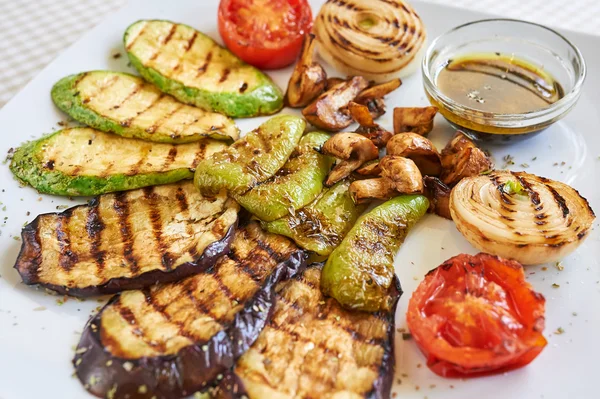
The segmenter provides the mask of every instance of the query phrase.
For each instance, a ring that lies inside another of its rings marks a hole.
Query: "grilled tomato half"
[[[427,365],[435,373],[444,377],[467,377],[498,373],[528,365],[548,343],[543,335],[545,299],[526,282],[523,268],[519,263],[483,253],[474,256],[463,254],[451,258],[435,269],[429,272],[413,294],[408,306],[407,323],[416,343],[427,358]]]
[[[227,48],[247,63],[262,69],[275,69],[287,66],[294,62],[301,49],[305,34],[311,31],[312,23],[312,12],[307,0],[221,0],[218,15],[219,32]]]

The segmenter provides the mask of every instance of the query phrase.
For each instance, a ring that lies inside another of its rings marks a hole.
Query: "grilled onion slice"
[[[516,260],[523,264],[537,264],[556,261],[569,254],[577,248],[588,234],[595,216],[587,201],[577,191],[566,184],[523,172],[496,171],[489,174],[464,178],[454,188],[450,197],[450,209],[451,215],[458,229],[473,246],[485,252]]]
[[[322,7],[315,21],[313,30],[319,42],[319,52],[323,59],[342,73],[349,76],[360,75],[370,80],[380,82],[408,75],[416,70],[421,58],[420,54],[425,48],[426,33],[422,21],[409,4],[400,0],[328,0]]]

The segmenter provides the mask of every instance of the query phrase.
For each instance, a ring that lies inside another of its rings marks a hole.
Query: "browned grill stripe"
[[[177,28],[177,25],[175,24],[173,24],[167,36],[166,35],[164,42],[163,40],[163,45],[166,45],[172,38]]]
[[[144,148],[143,150],[143,154],[139,159],[137,163],[131,167],[127,174],[128,175],[130,176],[137,175],[141,166],[145,163],[149,154],[149,148]],[[142,151],[142,149],[139,150]]]
[[[89,75],[89,72],[85,72],[81,74],[80,74],[75,81],[73,85],[76,88],[83,79]]]
[[[145,333],[140,326],[134,313],[132,310],[125,306],[120,302],[115,302],[114,306],[116,307],[118,311],[121,316],[131,327],[133,331],[133,334],[139,337],[148,345],[152,347],[161,352],[165,352],[166,348],[163,342],[156,342],[151,340]]]
[[[206,150],[206,145],[207,145],[205,141],[199,141],[198,144],[198,149],[196,152],[192,167],[195,168],[200,161],[204,158]]]
[[[184,107],[184,104],[181,104],[167,114],[163,116],[160,120],[156,122],[145,130],[146,132],[151,134],[155,132],[158,128],[168,121],[171,117]]]
[[[249,277],[254,281],[258,283],[262,283],[262,277],[259,270],[258,272],[252,268],[253,262],[248,262],[248,259],[252,258],[256,254],[256,250],[252,250],[244,259],[240,259],[234,251],[227,255],[230,259],[236,263],[236,269],[240,269]]]
[[[197,39],[198,33],[199,32],[195,31],[194,32],[191,38],[188,40],[185,51],[187,52],[188,51],[191,49],[196,39]]]
[[[163,168],[167,168],[174,162],[175,158],[177,155],[177,146],[172,146],[168,153],[167,157],[164,163]]]
[[[173,320],[170,314],[165,311],[165,310],[168,305],[162,305],[156,302],[153,297],[150,289],[146,288],[143,291],[143,292],[147,305],[153,308],[155,312],[159,313],[166,320],[170,323],[176,325],[178,328],[178,335],[183,336],[193,341],[198,339],[186,329],[184,323],[180,321]]]
[[[158,197],[154,191],[153,187],[145,187],[143,190],[145,198],[149,201],[149,217],[151,222],[153,233],[156,243],[156,249],[159,254],[161,254],[161,262],[165,271],[170,271],[174,260],[173,255],[168,250],[166,243],[163,239],[162,234],[162,223],[159,204],[157,203]]]
[[[100,202],[99,198],[94,198],[90,203],[89,211],[87,216],[86,229],[90,242],[90,252],[91,258],[96,264],[99,276],[103,276],[104,263],[106,254],[105,251],[101,250],[101,236],[105,226],[102,220],[99,208]]]
[[[145,24],[143,28],[142,28],[137,36],[127,45],[126,50],[129,50],[140,37],[142,37],[145,32],[145,30],[147,26],[147,24]]]
[[[175,197],[177,201],[179,209],[185,219],[189,219],[189,206],[187,197],[185,192],[182,187],[178,187]],[[195,245],[191,245],[188,250],[188,254],[190,255],[192,259],[196,259],[197,255],[198,255],[198,251]],[[187,223],[186,226],[186,232],[189,236],[193,236],[194,232],[191,223]]]
[[[63,214],[57,217],[56,234],[58,244],[60,249],[59,256],[59,264],[61,268],[68,272],[78,261],[78,256],[71,249],[70,237],[68,233],[68,228],[72,214],[70,210],[63,213]]]
[[[205,73],[212,59],[213,53],[212,51],[209,51],[206,57],[204,64],[199,68],[198,67],[198,72],[196,76],[197,77],[201,76],[204,72]]]
[[[134,252],[133,245],[134,240],[129,219],[130,213],[129,204],[127,198],[127,194],[124,192],[115,193],[115,198],[113,206],[118,216],[121,236],[121,240],[123,244],[123,256],[127,262],[127,265],[134,275],[139,271],[139,267],[137,263],[137,259]]]
[[[96,97],[113,86],[119,79],[118,75],[115,75],[110,79],[106,85],[101,87],[99,91],[94,95],[88,97],[82,102],[87,103],[92,100],[95,96]]]
[[[229,68],[225,68],[219,80],[219,83],[222,83],[226,81],[231,71]]]
[[[148,105],[145,109],[138,112],[135,117],[129,119],[121,122],[121,126],[122,126],[126,127],[131,125],[131,124],[136,118],[150,110],[152,108],[162,100],[165,96],[166,95],[162,94],[154,100],[152,103]]]
[[[517,173],[511,172],[512,175],[517,178],[517,179],[521,185],[526,190],[533,205],[536,206],[536,210],[541,201],[539,195],[527,181],[521,177],[519,173]]]
[[[112,110],[117,109],[124,105],[127,102],[136,94],[140,91],[143,85],[144,84],[140,85],[136,85],[133,91],[130,92],[120,103],[115,105],[111,107]]]
[[[551,192],[555,201],[558,205],[562,212],[563,216],[563,218],[566,218],[570,212],[567,204],[565,199],[552,187],[550,185],[546,185],[547,189]]]
[[[211,308],[206,304],[210,303],[213,296],[213,294],[204,296],[203,300],[199,300],[195,295],[197,289],[198,279],[192,278],[187,280],[187,282],[183,288],[183,290],[194,306],[198,312],[206,315],[211,317],[216,323],[223,325],[222,321],[216,317],[211,313]],[[203,295],[205,290],[202,290]]]

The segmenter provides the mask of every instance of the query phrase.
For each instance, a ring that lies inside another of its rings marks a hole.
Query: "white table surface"
[[[126,0],[0,0],[0,107],[16,94],[22,87],[63,50],[112,12],[125,4]],[[600,0],[427,0],[425,1],[461,7],[506,17],[524,19],[558,28],[573,30],[600,36]],[[217,0],[197,0],[201,1],[219,1]]]

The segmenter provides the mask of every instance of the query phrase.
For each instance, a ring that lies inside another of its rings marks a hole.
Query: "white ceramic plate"
[[[530,366],[503,375],[465,380],[442,379],[430,372],[414,343],[396,335],[396,373],[392,392],[403,398],[561,398],[599,398],[597,363],[600,358],[600,346],[597,338],[600,331],[600,251],[597,221],[596,228],[578,251],[564,260],[564,271],[559,271],[552,265],[527,268],[528,279],[546,298],[546,336],[550,344]],[[22,225],[40,213],[54,211],[63,205],[72,206],[83,201],[37,194],[32,188],[20,188],[10,173],[7,164],[0,167],[0,364],[0,399],[35,399],[44,397],[70,399],[89,397],[76,378],[71,377],[73,348],[92,310],[103,302],[92,299],[81,302],[69,298],[63,305],[60,298],[21,284],[19,276],[12,268],[21,244],[18,239]],[[154,0],[142,2],[133,1],[64,52],[7,105],[0,112],[0,155],[23,142],[60,128],[56,123],[67,119],[51,102],[50,89],[57,80],[69,74],[96,69],[130,70],[121,43],[122,33],[130,23],[142,18],[161,18],[190,24],[217,39],[216,17],[217,1],[182,0],[168,2]],[[503,166],[502,158],[509,153],[516,163],[510,169],[527,171],[571,184],[600,212],[600,104],[600,38],[567,32],[566,36],[581,48],[588,64],[589,74],[578,106],[565,119],[534,138],[507,146],[490,148],[498,166]],[[463,252],[477,253],[456,230],[452,223],[429,214],[410,234],[400,251],[396,261],[396,269],[405,291],[398,308],[397,328],[405,327],[405,312],[409,297],[425,273],[450,257]],[[413,2],[426,25],[430,39],[459,24],[484,17],[471,11]],[[427,104],[419,73],[405,80],[400,89],[386,101],[389,107]],[[453,130],[439,117],[431,137],[438,147],[443,147]],[[290,69],[271,74],[281,87],[286,87]],[[242,131],[247,131],[262,122],[265,118],[238,121]],[[391,129],[390,113],[381,118],[381,124]],[[310,2],[316,14],[322,1],[315,0]],[[560,335],[553,333],[560,327],[565,331]]]

